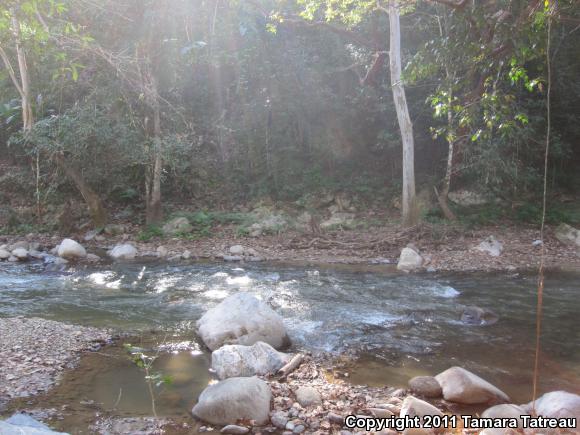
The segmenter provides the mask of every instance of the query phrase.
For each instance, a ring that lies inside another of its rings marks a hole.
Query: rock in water
[[[567,224],[563,223],[556,228],[555,232],[555,236],[560,242],[578,247],[580,247],[580,230],[574,228]]]
[[[64,239],[58,247],[57,253],[59,257],[64,258],[69,260],[73,260],[86,257],[87,254],[85,248],[77,242],[71,239]]]
[[[410,380],[408,384],[411,391],[416,394],[426,397],[433,398],[440,397],[442,394],[442,389],[438,381],[434,377],[430,376],[416,376]]]
[[[415,270],[421,267],[423,263],[423,259],[420,254],[413,249],[408,247],[402,249],[397,267],[398,270],[406,271],[407,272]]]
[[[448,401],[465,404],[479,404],[499,402],[509,402],[509,398],[505,393],[486,381],[474,374],[460,367],[452,367],[435,377],[441,386],[444,399]]]
[[[489,236],[478,245],[475,249],[479,251],[488,253],[491,256],[497,257],[500,256],[503,250],[503,244],[497,240],[494,236]]]
[[[306,386],[302,386],[296,390],[295,394],[298,402],[301,406],[306,407],[317,405],[322,403],[321,395],[315,388]]]
[[[0,260],[8,260],[6,259],[10,258],[11,254],[10,252],[4,249],[0,249]]]
[[[229,345],[223,346],[212,353],[212,368],[216,373],[219,379],[223,379],[233,377],[245,377],[275,373],[289,361],[291,356],[277,351],[267,343],[262,342],[258,342],[251,346],[235,345]]]
[[[114,247],[112,250],[108,251],[108,255],[112,258],[117,260],[126,259],[134,259],[137,254],[137,250],[133,245],[129,244],[122,244]]]
[[[46,425],[25,414],[15,414],[5,421],[0,421],[0,434],[5,435],[69,435],[65,433],[53,431]]]
[[[225,344],[240,344],[249,346],[261,341],[269,344],[278,350],[290,343],[281,317],[267,305],[248,293],[241,292],[230,296],[215,307],[206,312],[197,322],[197,332],[209,349],[215,350]]]
[[[28,259],[28,251],[24,248],[17,248],[12,251],[12,255],[19,259],[17,260],[23,261]]]
[[[193,415],[206,422],[217,425],[226,425],[235,424],[239,420],[255,420],[256,424],[261,425],[266,424],[269,420],[270,405],[272,393],[267,383],[255,377],[230,378],[209,386],[202,392],[197,403],[192,410]]]
[[[475,325],[490,325],[494,324],[499,320],[499,316],[491,310],[484,309],[476,306],[470,306],[465,308],[463,312],[461,317],[461,321],[466,324]]]
[[[575,394],[564,391],[555,391],[543,395],[535,401],[535,404],[532,402],[522,406],[528,413],[531,413],[534,407],[536,412],[539,415],[550,418],[575,418],[580,420],[580,396]]]
[[[485,410],[481,415],[482,418],[492,418],[496,419],[501,418],[514,418],[519,420],[518,427],[523,427],[523,422],[520,417],[520,416],[528,414],[524,408],[514,404],[499,404],[501,405],[496,405]]]

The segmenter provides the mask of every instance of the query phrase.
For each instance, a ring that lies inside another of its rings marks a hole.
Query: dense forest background
[[[402,150],[389,73],[389,17],[381,2],[344,0],[311,1],[301,0],[3,0],[0,12],[0,202],[8,207],[30,207],[30,217],[18,217],[18,222],[52,225],[45,217],[73,197],[109,211],[130,205],[141,222],[159,223],[171,208],[226,209],[253,201],[304,202],[307,197],[345,191],[369,207],[395,208],[401,190]],[[421,216],[444,217],[433,198],[435,188],[440,192],[467,190],[499,199],[502,214],[535,222],[539,217],[543,180],[549,59],[551,67],[551,138],[548,184],[552,212],[580,188],[580,8],[576,1],[433,0],[399,3],[404,85],[414,130],[417,189],[436,204],[421,211]],[[97,226],[105,219],[92,215]],[[144,213],[157,204],[159,212]]]

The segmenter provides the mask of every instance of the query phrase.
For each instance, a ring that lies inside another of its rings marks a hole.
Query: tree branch
[[[0,56],[2,59],[4,63],[10,77],[13,83],[21,97],[22,98],[24,98],[24,93],[13,68],[7,55],[2,46],[0,44]]]

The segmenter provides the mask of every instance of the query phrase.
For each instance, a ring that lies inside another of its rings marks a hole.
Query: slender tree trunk
[[[21,95],[22,116],[23,122],[23,130],[28,133],[32,128],[34,121],[31,100],[30,80],[29,77],[25,52],[22,47],[21,43],[20,24],[16,14],[12,10],[12,22],[17,58],[20,77],[20,87],[19,91]]]
[[[404,88],[401,77],[402,73],[401,46],[400,16],[395,1],[391,0],[389,4],[390,42],[390,64],[391,84],[396,111],[401,134],[403,150],[403,180],[402,203],[402,220],[403,226],[408,227],[415,225],[418,221],[418,211],[416,201],[414,166],[414,145],[413,128],[408,109]]]
[[[153,134],[154,138],[153,161],[153,166],[150,177],[146,181],[148,185],[146,188],[146,223],[149,225],[159,225],[163,220],[163,215],[161,197],[161,182],[163,166],[162,152],[160,144],[161,130],[161,121],[160,106],[157,93],[157,88],[155,78],[151,75],[151,82],[153,85],[152,99],[153,117]]]
[[[88,207],[92,222],[95,228],[101,228],[105,226],[107,221],[107,212],[98,194],[86,183],[81,174],[79,169],[67,162],[62,154],[60,152],[54,156],[57,164],[64,172],[69,179],[71,179],[83,197]]]
[[[448,139],[448,153],[446,169],[446,173],[443,182],[442,190],[440,193],[435,187],[435,193],[441,209],[446,219],[453,221],[456,221],[456,217],[452,210],[449,208],[448,201],[448,196],[450,188],[453,170],[453,164],[455,140],[455,135],[453,129],[453,122],[451,109],[448,109],[448,128],[449,130],[447,135]],[[450,90],[449,105],[452,103],[451,91]]]

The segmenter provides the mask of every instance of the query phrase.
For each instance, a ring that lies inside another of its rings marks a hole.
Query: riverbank
[[[47,392],[57,383],[64,372],[77,364],[82,353],[88,351],[97,351],[102,346],[111,340],[111,332],[95,328],[67,324],[39,318],[30,318],[16,317],[14,318],[0,318],[0,410],[8,401],[18,398],[28,397]]]
[[[235,226],[224,225],[218,228],[209,236],[197,237],[154,237],[144,242],[141,227],[127,223],[114,225],[115,231],[94,234],[80,233],[61,235],[36,234],[0,236],[0,245],[12,245],[23,240],[38,244],[48,250],[58,245],[65,236],[77,240],[89,251],[104,256],[104,252],[119,244],[129,243],[137,249],[137,257],[154,258],[176,261],[221,260],[235,261],[240,259],[230,253],[230,246],[240,245],[252,252],[251,256],[243,257],[241,261],[262,261],[304,264],[315,264],[396,265],[402,249],[411,244],[421,255],[424,261],[419,271],[521,271],[538,269],[543,247],[538,240],[540,236],[538,229],[519,226],[491,226],[470,230],[452,226],[425,224],[403,230],[397,225],[389,225],[366,229],[328,231],[315,234],[289,230],[279,234],[266,234],[255,237],[239,235]],[[546,268],[557,270],[580,270],[580,256],[575,245],[562,243],[555,236],[555,228],[547,227],[544,238],[544,264]],[[491,236],[503,246],[500,255],[495,256],[477,249],[478,245]]]

